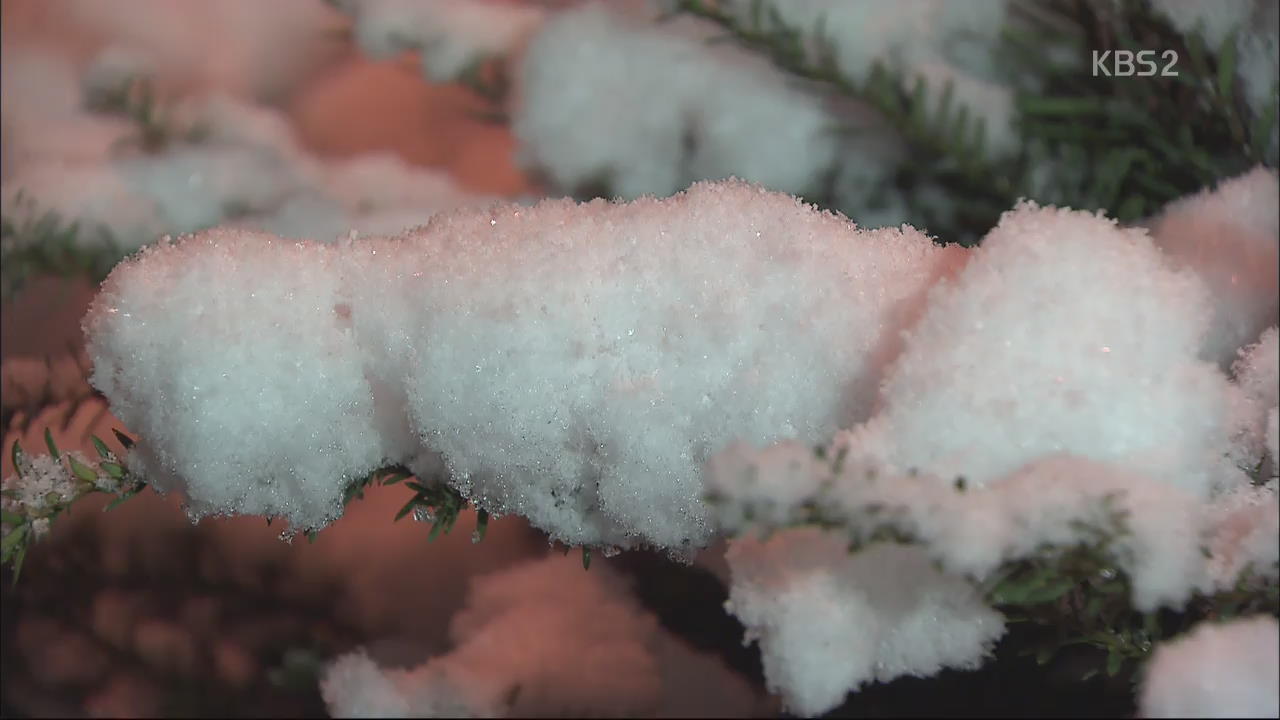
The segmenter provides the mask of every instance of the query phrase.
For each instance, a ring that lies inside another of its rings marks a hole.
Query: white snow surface
[[[698,180],[735,176],[781,191],[800,194],[816,190],[820,175],[836,163],[838,143],[833,122],[818,96],[797,88],[765,60],[730,45],[707,43],[716,32],[707,24],[685,16],[657,25],[658,7],[646,2],[589,3],[551,15],[532,37],[520,58],[511,120],[523,163],[544,173],[557,187],[573,190],[603,182],[613,194],[628,198],[649,194],[667,196]]]
[[[763,543],[746,535],[732,541],[727,555],[732,577],[727,608],[747,626],[746,640],[759,642],[769,691],[780,693],[789,711],[805,716],[819,715],[839,705],[847,692],[871,681],[885,682],[904,675],[931,676],[946,667],[976,669],[1004,631],[1004,617],[984,605],[973,586],[962,578],[940,574],[920,548],[882,543],[849,555],[844,538],[809,528],[781,532]]]
[[[1236,435],[1232,449],[1233,457],[1238,464],[1250,468],[1269,462],[1273,477],[1280,462],[1274,438],[1274,419],[1280,400],[1280,332],[1275,325],[1262,333],[1257,342],[1241,350],[1233,368],[1238,390],[1235,408]]]
[[[297,527],[320,527],[339,514],[343,484],[389,461],[427,469],[435,452],[443,456],[456,487],[492,513],[518,513],[565,543],[693,549],[711,537],[699,474],[704,459],[735,438],[759,445],[786,439],[815,443],[869,414],[881,367],[896,349],[895,335],[918,312],[926,288],[965,256],[910,229],[866,231],[784,195],[734,181],[699,184],[675,198],[624,203],[554,201],[451,212],[400,236],[323,245],[220,229],[149,248],[115,269],[85,320],[95,383],[127,426],[147,439],[130,458],[160,489],[185,489],[193,513],[281,514]]]
[[[1228,370],[1241,347],[1257,340],[1263,330],[1276,324],[1280,316],[1280,183],[1275,169],[1260,166],[1240,176],[1228,179],[1169,204],[1151,224],[1151,234],[1157,245],[1179,266],[1189,268],[1199,275],[1210,291],[1213,315],[1202,347],[1202,356]]]
[[[424,75],[432,82],[455,81],[471,64],[493,56],[505,55],[515,49],[542,21],[545,12],[536,3],[495,0],[433,0],[427,3],[416,0],[339,0],[337,6],[353,17],[356,41],[363,51],[375,59],[386,59],[411,50],[420,52]]]
[[[1239,482],[1223,466],[1231,425],[1226,378],[1213,366],[1197,359],[1211,304],[1203,285],[1192,272],[1173,269],[1143,230],[1122,230],[1112,221],[1092,213],[1022,204],[1005,214],[956,278],[932,290],[924,317],[907,332],[903,352],[890,371],[882,389],[883,461],[899,472],[915,470],[982,485],[1042,456],[1062,452],[1122,464],[1205,497],[1217,484]]]
[[[1280,717],[1280,627],[1273,616],[1261,615],[1222,623],[1203,622],[1183,636],[1158,646],[1147,664],[1139,695],[1139,716],[1150,718],[1207,717],[1221,718]]]
[[[806,2],[764,1],[764,28],[771,27],[767,15],[774,10],[786,25],[799,30],[808,41],[810,57],[817,58],[816,35],[818,28],[835,49],[835,60],[845,76],[859,83],[866,81],[877,61],[901,74],[905,91],[912,92],[917,78],[923,79],[930,106],[937,107],[950,83],[953,107],[966,106],[970,118],[983,121],[987,150],[997,155],[1018,151],[1019,142],[1013,127],[1014,107],[1012,89],[999,79],[999,59],[993,51],[1005,22],[1010,3],[1005,0],[898,0],[892,3],[849,2],[842,0],[810,0]],[[741,21],[749,25],[754,3],[750,0],[731,0],[725,4]]]
[[[6,165],[5,186],[0,201],[6,215],[20,221],[26,214],[53,211],[67,222],[78,221],[82,229],[76,241],[88,245],[101,244],[104,230],[121,250],[132,250],[167,234],[180,234],[222,225],[285,236],[330,241],[353,232],[369,234],[393,233],[425,222],[438,210],[489,203],[493,199],[466,193],[444,172],[411,166],[391,153],[370,153],[345,159],[324,160],[305,152],[282,113],[219,94],[191,96],[164,107],[172,140],[158,151],[144,153],[138,144],[138,128],[123,118],[87,112],[74,105],[71,70],[35,53],[17,54],[18,67],[30,69],[18,79],[49,76],[51,89],[22,93],[36,98],[36,108],[5,110],[6,132],[12,125],[17,158]]]

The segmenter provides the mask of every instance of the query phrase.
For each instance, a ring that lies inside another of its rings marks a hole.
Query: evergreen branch
[[[933,183],[945,189],[963,213],[952,219],[922,217],[927,227],[938,236],[961,242],[974,241],[993,226],[999,215],[1023,195],[1047,203],[1103,211],[1123,222],[1134,222],[1170,202],[1261,163],[1274,166],[1278,149],[1269,142],[1277,114],[1274,107],[1253,118],[1244,99],[1232,35],[1219,48],[1206,48],[1199,33],[1181,34],[1145,1],[1128,0],[1121,5],[1087,0],[1053,0],[1013,5],[1016,20],[1005,29],[996,52],[1002,66],[1019,69],[1028,88],[1016,95],[1016,115],[1022,150],[1012,157],[995,159],[986,156],[984,134],[967,109],[954,107],[950,88],[942,87],[937,105],[929,105],[930,89],[923,79],[912,79],[878,61],[862,83],[844,75],[837,65],[835,47],[820,21],[810,34],[788,24],[770,2],[754,0],[744,20],[715,0],[679,0],[674,9],[718,24],[732,40],[769,58],[780,70],[871,106],[903,134],[909,155],[897,172],[897,185],[911,203],[918,188]],[[1093,75],[1088,64],[1092,51],[1154,49],[1169,50],[1185,61],[1175,77],[1121,78]],[[1047,46],[1063,49],[1057,60]]]
[[[3,498],[3,554],[0,565],[12,567],[15,584],[28,548],[48,534],[55,519],[84,497],[99,492],[116,496],[103,510],[108,512],[148,487],[146,480],[129,471],[125,465],[96,434],[90,437],[99,458],[93,462],[75,452],[63,452],[57,447],[50,428],[46,428],[44,438],[49,454],[31,457],[16,439],[10,449],[15,474],[5,478],[0,494]],[[419,480],[405,467],[396,465],[379,469],[348,484],[344,490],[343,506],[363,497],[365,489],[372,485],[392,485],[403,481],[415,493],[395,517],[396,522],[411,512],[416,521],[431,523],[428,542],[451,530],[469,501],[440,476]],[[478,543],[485,537],[490,516],[485,510],[479,509],[472,541]],[[137,442],[117,429],[112,431],[126,452],[134,447]],[[289,529],[281,533],[281,539],[291,542],[297,530]],[[315,541],[318,532],[315,527],[304,530],[309,541]],[[589,551],[584,548],[584,566],[589,564]],[[270,526],[275,518],[266,517]]]
[[[35,390],[30,386],[16,387],[6,395],[0,407],[0,436],[8,435],[11,431],[24,432],[45,408],[61,403],[67,404],[63,412],[63,429],[65,430],[82,406],[96,399],[102,401],[105,410],[105,397],[89,385],[86,378],[90,370],[81,362],[81,353],[74,343],[68,341],[66,356],[72,358],[80,375],[82,385],[73,392],[68,393],[55,386],[54,354],[46,354],[42,359],[44,367],[42,379]]]
[[[1072,520],[1073,541],[1063,545],[1043,544],[1029,554],[1004,560],[988,576],[968,578],[988,604],[1001,612],[1009,623],[1023,623],[1035,628],[1036,639],[1025,654],[1034,654],[1039,665],[1052,661],[1064,647],[1087,645],[1098,651],[1098,666],[1090,669],[1082,680],[1102,672],[1109,676],[1138,669],[1158,643],[1181,633],[1204,619],[1223,620],[1261,612],[1280,616],[1280,569],[1245,568],[1233,588],[1206,594],[1194,591],[1182,611],[1137,612],[1132,606],[1132,580],[1123,568],[1131,567],[1134,559],[1121,540],[1131,534],[1127,510],[1119,504],[1120,496],[1112,492],[1099,498],[1100,513],[1091,521]],[[735,500],[747,525],[757,529],[764,540],[781,529],[812,527],[846,538],[850,554],[876,543],[888,542],[919,547],[939,561],[929,539],[921,534],[917,519],[909,509],[872,499],[851,505],[829,501],[829,493],[844,464],[847,447],[832,459],[820,445],[814,455],[832,468],[811,497],[791,510],[782,521],[767,520],[764,508],[755,506],[750,498]],[[967,492],[967,481],[958,477],[952,487],[957,494]],[[711,505],[723,505],[727,499],[712,493],[704,498]],[[872,473],[861,480],[877,482]]]
[[[161,152],[176,140],[198,141],[205,134],[205,129],[198,126],[181,133],[172,120],[169,110],[158,96],[151,78],[143,74],[135,74],[124,78],[117,86],[101,89],[87,97],[89,108],[96,112],[124,116],[136,126],[136,134],[132,140],[147,153]]]
[[[16,585],[27,551],[31,545],[48,534],[54,521],[82,498],[98,492],[115,495],[116,499],[103,509],[110,510],[145,489],[146,483],[131,473],[99,437],[91,437],[99,458],[91,460],[75,452],[60,452],[50,431],[46,428],[45,439],[49,454],[35,457],[29,457],[16,439],[9,450],[15,474],[4,479],[0,502],[3,550],[0,554],[0,565],[10,566],[13,573],[12,582]],[[123,441],[128,438],[117,430],[115,435]]]
[[[9,300],[33,277],[43,275],[66,277],[85,276],[95,284],[104,280],[110,271],[126,254],[116,237],[107,226],[100,224],[92,228],[83,227],[78,221],[67,221],[54,210],[38,212],[32,199],[19,191],[14,200],[15,214],[0,217],[0,299]]]

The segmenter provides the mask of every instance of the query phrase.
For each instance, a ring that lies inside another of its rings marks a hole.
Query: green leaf
[[[419,502],[419,496],[416,495],[407,501],[397,513],[394,518],[393,522],[397,522],[405,517]]]
[[[104,461],[100,463],[100,467],[111,477],[118,480],[124,478],[127,472],[123,466],[117,463],[109,461]]]
[[[1266,103],[1266,108],[1254,124],[1251,142],[1251,149],[1255,162],[1263,159],[1270,143],[1271,131],[1277,120],[1277,102]],[[1275,97],[1280,90],[1280,85],[1273,83],[1270,97]]]
[[[1124,656],[1118,651],[1112,651],[1108,656],[1106,664],[1106,672],[1109,677],[1114,677],[1120,670],[1124,663]]]
[[[24,562],[28,546],[24,544],[18,550],[13,559],[13,577],[11,583],[11,587],[16,587]]]
[[[940,135],[945,133],[950,122],[950,112],[954,91],[954,83],[949,79],[945,84],[936,111],[936,124],[935,131]]]
[[[1023,604],[1043,604],[1056,600],[1074,588],[1076,583],[1068,578],[1060,578],[1039,586],[1029,589],[1023,600]]]
[[[1217,92],[1223,104],[1230,104],[1232,100],[1232,92],[1235,81],[1237,60],[1236,55],[1236,33],[1232,32],[1224,39],[1218,55]]]
[[[15,470],[19,477],[23,477],[27,465],[25,453],[21,447],[19,440],[15,439],[11,448],[11,460]]]
[[[1036,664],[1042,666],[1048,663],[1054,656],[1056,649],[1053,645],[1046,645],[1041,647],[1040,647],[1036,653]]]
[[[52,435],[50,428],[46,427],[44,434],[44,439],[49,450],[51,456],[56,460],[60,459],[60,454]]]
[[[582,549],[582,562],[584,570],[589,570],[591,562],[591,552],[590,548],[584,546]]]
[[[1142,218],[1145,211],[1146,201],[1141,195],[1130,195],[1121,203],[1119,209],[1116,214],[1118,220],[1125,222],[1129,222]]]
[[[69,462],[70,468],[75,476],[88,482],[96,482],[98,478],[97,473],[91,468],[77,460],[74,456],[68,455],[67,458]]]
[[[0,509],[0,521],[15,526],[22,523],[24,519],[23,516],[8,510]]]
[[[482,541],[486,533],[489,519],[489,513],[485,510],[481,509],[477,513],[476,530],[475,530],[477,542]]]
[[[381,483],[384,486],[396,484],[411,477],[413,475],[399,471],[396,471],[384,477]]]
[[[135,442],[134,440],[123,433],[119,430],[113,428],[112,432],[125,450],[129,450],[134,446]]]
[[[1143,615],[1143,629],[1149,638],[1154,638],[1160,635],[1160,626],[1158,613],[1150,612]]]
[[[97,435],[91,435],[91,439],[96,450],[100,457],[104,459],[111,457],[112,453],[102,440]]]
[[[0,541],[0,563],[8,563],[18,548],[22,547],[24,539],[28,536],[30,525],[25,523],[16,527],[3,537]]]
[[[926,85],[923,76],[917,76],[911,95],[910,117],[909,126],[914,133],[925,133],[928,129],[928,112],[926,94]]]
[[[1022,95],[1017,98],[1016,103],[1018,110],[1023,114],[1033,116],[1074,118],[1087,115],[1093,116],[1106,114],[1106,108],[1101,99],[1094,97],[1047,97],[1031,95]]]
[[[949,145],[953,152],[960,155],[966,154],[964,146],[966,133],[969,121],[969,111],[967,106],[962,105],[957,108],[956,116],[951,124],[950,131],[948,138]]]
[[[104,512],[109,511],[113,509],[136,495],[140,492],[140,488],[136,488],[121,495],[104,507]]]

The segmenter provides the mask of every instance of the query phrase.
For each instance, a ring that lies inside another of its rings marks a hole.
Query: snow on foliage
[[[413,669],[381,669],[361,650],[338,658],[323,671],[320,688],[332,717],[623,717],[682,716],[681,711],[696,706],[666,666],[701,668],[698,694],[718,698],[720,713],[743,716],[753,710],[754,694],[722,664],[678,643],[631,597],[621,579],[604,566],[584,572],[577,558],[553,556],[520,564],[471,579],[465,608],[454,615],[448,626],[454,648]]]
[[[779,446],[760,452],[739,445],[715,457],[708,466],[707,486],[716,496],[716,521],[728,530],[741,533],[798,521],[802,506],[821,507],[825,520],[847,528],[871,528],[886,522],[916,540],[948,573],[986,581],[1003,563],[1032,556],[1047,547],[1063,548],[1096,542],[1099,531],[1116,534],[1110,545],[1118,566],[1131,576],[1135,607],[1181,606],[1193,591],[1209,587],[1209,576],[1201,550],[1201,540],[1214,530],[1199,499],[1177,488],[1117,466],[1068,455],[1049,455],[981,488],[961,492],[942,478],[920,474],[892,474],[862,454],[852,442],[837,473],[829,463],[778,462]],[[778,496],[765,489],[783,486],[810,488],[805,492]],[[1253,556],[1239,556],[1235,574]]]
[[[1150,226],[1154,240],[1176,263],[1196,271],[1211,291],[1213,315],[1201,355],[1228,369],[1242,346],[1256,340],[1264,329],[1277,323],[1280,300],[1280,185],[1275,170],[1259,166],[1246,174],[1220,182],[1217,186],[1178,200],[1166,207]]]
[[[5,121],[14,127],[14,143],[23,149],[8,171],[0,201],[7,218],[51,211],[82,226],[76,241],[89,245],[102,242],[101,227],[122,250],[131,250],[164,235],[228,226],[328,241],[350,233],[391,233],[425,222],[436,210],[488,203],[491,199],[465,194],[450,177],[438,171],[412,167],[391,154],[375,153],[327,162],[304,151],[282,113],[217,94],[186,97],[165,108],[167,143],[156,151],[144,152],[138,145],[139,128],[123,118],[86,111],[73,99],[77,95],[70,69],[35,54],[16,54],[20,68],[31,68],[49,77],[54,88],[22,93],[37,98],[34,108],[11,110],[6,102]],[[108,68],[100,73],[118,80],[121,74]],[[109,82],[100,77],[90,84]]]
[[[1222,467],[1228,431],[1227,380],[1212,366],[1196,359],[1206,327],[1209,298],[1194,274],[1172,270],[1142,230],[1122,230],[1104,216],[1025,203],[1006,213],[956,279],[933,290],[925,316],[908,332],[903,353],[889,373],[883,389],[883,459],[899,472],[914,469],[945,477],[961,476],[980,486],[1044,455],[1063,452],[1119,463],[1206,497],[1213,483],[1236,481]]]
[[[912,92],[917,77],[925,79],[929,105],[937,107],[950,84],[951,101],[968,109],[970,116],[983,122],[988,150],[998,155],[1018,150],[1018,137],[1013,127],[1014,107],[1012,89],[999,81],[999,60],[992,51],[1005,24],[1009,4],[1008,0],[904,0],[890,4],[820,0],[799,3],[782,0],[766,0],[764,13],[774,10],[787,25],[814,34],[820,29],[824,38],[835,48],[837,63],[842,72],[856,83],[866,82],[876,61],[901,74],[905,91]],[[746,22],[755,10],[755,0],[730,0],[724,4]]]
[[[1255,6],[1264,4],[1255,0],[1225,0],[1214,3],[1205,3],[1194,0],[1152,0],[1152,6],[1166,16],[1173,25],[1182,33],[1187,34],[1197,31],[1201,33],[1208,46],[1215,49],[1220,47],[1229,34],[1240,30],[1248,20]]]
[[[7,195],[15,174],[27,167],[49,165],[63,169],[78,165],[97,166],[109,155],[112,149],[128,137],[133,127],[123,118],[87,114],[81,109],[82,90],[78,73],[67,60],[47,51],[12,47],[6,44],[0,51],[0,87],[5,100],[0,106],[0,124],[3,128],[3,149],[0,160]]]
[[[520,61],[518,90],[511,127],[521,144],[522,161],[546,174],[559,187],[572,189],[603,182],[610,192],[629,198],[649,193],[665,197],[697,180],[734,176],[797,195],[816,189],[817,177],[835,163],[837,147],[835,128],[817,96],[795,88],[765,60],[726,44],[707,44],[715,29],[686,16],[655,25],[658,9],[645,3],[590,3],[552,15],[534,36]],[[663,103],[652,102],[660,93]]]
[[[726,607],[747,627],[747,640],[759,641],[768,688],[780,694],[791,712],[807,716],[818,716],[839,704],[847,692],[871,681],[885,682],[904,675],[931,676],[945,667],[977,669],[1005,628],[1002,616],[985,606],[973,586],[961,578],[941,574],[919,548],[882,543],[850,555],[842,538],[812,528],[783,532],[764,542],[745,536],[732,541],[727,556],[733,578]]]
[[[1263,333],[1257,342],[1241,350],[1233,369],[1240,392],[1236,411],[1238,427],[1233,450],[1236,461],[1247,468],[1269,461],[1272,477],[1276,474],[1277,466],[1280,462],[1274,438],[1274,420],[1280,400],[1280,333],[1274,325]]]
[[[405,235],[323,246],[222,229],[155,246],[116,268],[86,319],[95,383],[123,422],[147,439],[130,458],[160,489],[185,488],[194,513],[283,514],[297,527],[323,526],[339,513],[343,485],[388,461],[424,467],[431,453],[442,454],[458,488],[491,513],[518,513],[563,542],[692,549],[710,538],[699,475],[706,456],[736,438],[759,445],[789,438],[814,443],[865,416],[896,332],[919,311],[925,289],[965,253],[939,247],[914,229],[860,231],[845,219],[739,182],[699,184],[677,197],[620,204],[559,201],[448,213]]]
[[[1157,647],[1145,670],[1139,697],[1139,715],[1149,718],[1206,717],[1232,718],[1280,716],[1280,627],[1274,617],[1263,615],[1223,623],[1203,622],[1184,636]]]
[[[655,22],[664,9],[663,2],[635,2],[587,3],[552,14],[530,38],[528,49],[520,56],[512,127],[521,144],[522,162],[546,175],[558,188],[575,191],[600,185],[623,197],[670,194],[696,180],[736,176],[793,194],[835,193],[840,207],[856,209],[858,222],[869,225],[902,215],[901,199],[886,189],[899,156],[896,132],[871,118],[861,103],[849,102],[837,108],[792,82],[765,60],[731,44],[710,42],[723,31],[713,24],[687,16]],[[838,48],[840,68],[855,82],[865,82],[874,61],[889,62],[912,90],[917,76],[926,80],[932,102],[939,102],[950,84],[950,102],[965,104],[971,115],[985,120],[987,148],[998,154],[1014,149],[1012,91],[995,81],[991,48],[1004,19],[1006,2],[911,0],[883,6],[843,2],[763,3],[807,37],[818,26]],[[753,3],[723,3],[746,22]],[[650,102],[659,91],[665,102]]]
[[[918,541],[911,551],[936,562],[948,582],[987,581],[1001,565],[1054,548],[1093,545],[1106,536],[1116,568],[1128,576],[1135,609],[1181,608],[1193,593],[1233,588],[1247,570],[1261,577],[1276,577],[1278,523],[1275,487],[1251,487],[1234,461],[1262,456],[1230,450],[1242,426],[1256,448],[1276,395],[1275,333],[1271,330],[1237,365],[1237,385],[1199,357],[1212,304],[1197,274],[1173,266],[1142,229],[1126,230],[1095,214],[1022,204],[1004,216],[961,270],[931,290],[923,316],[904,331],[902,351],[887,369],[875,417],[838,435],[821,456],[800,442],[785,442],[760,450],[736,444],[710,459],[705,479],[717,525],[731,532],[746,533],[814,521],[835,529],[827,539],[833,557],[880,526]],[[814,715],[829,710],[867,679],[879,656],[869,649],[838,657],[824,639],[841,634],[840,629],[857,603],[842,597],[828,607],[791,596],[834,594],[812,590],[804,552],[751,553],[751,574],[741,572],[742,556],[731,553],[731,596],[760,599],[729,604],[761,646],[770,683],[796,711]],[[890,634],[907,625],[890,602],[868,625]],[[849,581],[859,592],[877,592],[896,578],[890,573]],[[874,545],[849,559],[835,558],[813,573],[829,575],[870,552],[890,552]],[[908,671],[929,674],[943,664],[922,656]],[[956,662],[981,657],[982,643],[973,639]],[[733,547],[760,547],[740,538]],[[754,577],[784,578],[769,584]]]
[[[417,0],[337,0],[336,5],[353,17],[356,40],[362,51],[375,59],[387,59],[411,50],[420,51],[424,75],[433,82],[448,82],[456,79],[472,64],[491,56],[504,55],[512,51],[543,20],[543,10],[532,3],[495,0],[434,0],[428,3]]]
[[[1224,52],[1232,44],[1237,57],[1236,65],[1244,96],[1254,117],[1260,120],[1270,113],[1275,113],[1280,102],[1276,90],[1280,75],[1280,5],[1272,0],[1221,0],[1217,2],[1200,2],[1196,0],[1152,0],[1153,7],[1165,15],[1179,32],[1186,34],[1199,31],[1209,49]],[[1266,146],[1260,149],[1274,148],[1280,138],[1276,124],[1272,121],[1269,137],[1260,138]]]
[[[54,49],[65,57],[85,60],[100,52],[125,50],[150,71],[165,90],[223,91],[245,100],[277,101],[342,51],[336,38],[343,19],[329,4],[316,0],[221,0],[209,3],[174,3],[167,0],[114,0],[108,4],[94,0],[8,0],[5,4],[5,45],[18,47],[37,44]]]

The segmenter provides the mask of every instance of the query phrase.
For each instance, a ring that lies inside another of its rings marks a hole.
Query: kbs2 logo
[[[1153,50],[1146,50],[1135,52],[1127,50],[1113,50],[1101,51],[1093,50],[1092,55],[1092,76],[1097,77],[1150,77],[1158,75],[1162,77],[1175,77],[1179,74],[1175,68],[1178,61],[1177,51],[1165,50],[1159,54],[1159,64],[1156,60],[1157,52]]]

